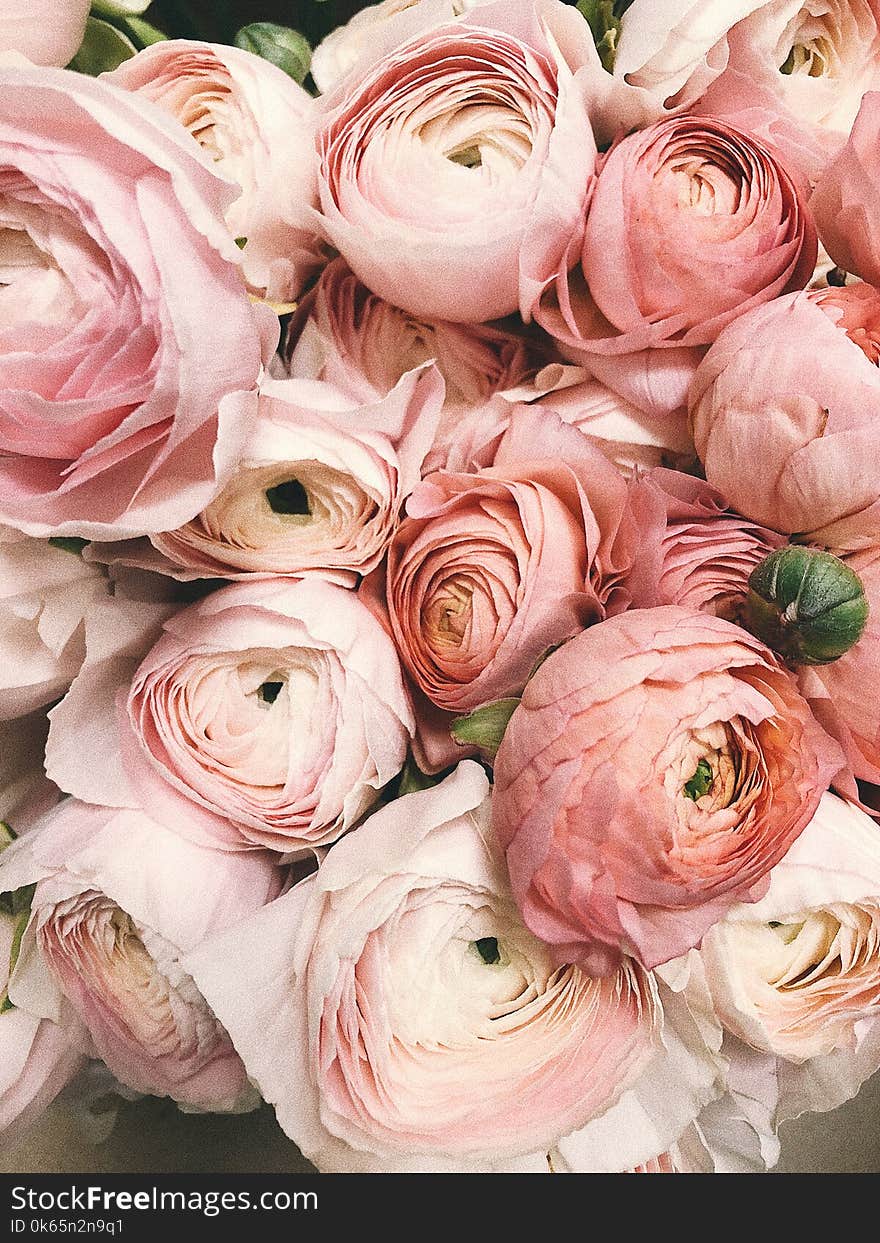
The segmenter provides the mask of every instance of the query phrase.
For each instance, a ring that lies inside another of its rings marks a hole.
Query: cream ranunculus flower
[[[258,422],[232,480],[202,512],[182,527],[146,540],[92,546],[89,555],[103,561],[158,571],[179,579],[293,576],[315,571],[348,587],[379,564],[396,530],[404,501],[420,480],[423,462],[433,443],[443,398],[443,383],[435,367],[425,366],[406,373],[390,391],[363,401],[319,380],[291,379],[265,382],[261,393]]]
[[[234,941],[224,935],[189,956],[184,964],[220,1016],[265,1098],[275,1105],[281,1127],[325,1171],[549,1171],[558,1144],[576,1167],[601,1149],[577,1132],[628,1094],[627,1121],[638,1120],[615,1150],[598,1158],[620,1168],[652,1143],[669,1144],[718,1091],[716,1062],[695,1014],[669,1019],[660,982],[629,962],[608,980],[593,979],[573,966],[553,964],[546,947],[523,928],[489,826],[489,784],[480,766],[465,760],[450,777],[431,789],[406,796],[378,812],[330,852],[317,873],[234,931],[235,973],[228,971]]]
[[[863,1081],[880,1068],[880,839],[875,823],[855,806],[827,793],[809,825],[781,862],[771,871],[769,892],[756,906],[737,906],[706,934],[701,951],[717,1014],[727,1029],[746,1045],[774,1059],[779,1095],[777,1115],[780,1120],[808,1110],[830,1110],[856,1094]]]
[[[83,1030],[81,1049],[104,1060],[119,1081],[135,1091],[169,1096],[191,1110],[234,1111],[255,1107],[258,1099],[226,1034],[182,964],[183,954],[278,896],[284,876],[265,854],[242,855],[201,848],[140,812],[99,808],[69,798],[0,855],[0,887],[12,890],[35,884],[29,920],[8,992],[13,1004],[74,1032]]]

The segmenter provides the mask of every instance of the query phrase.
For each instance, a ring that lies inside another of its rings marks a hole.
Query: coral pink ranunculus
[[[632,481],[629,499],[639,528],[639,554],[627,582],[635,607],[643,608],[675,603],[739,622],[751,572],[769,554],[786,542],[784,537],[745,518],[729,509],[720,493],[704,481],[680,472],[659,468]]]
[[[835,263],[844,271],[855,274],[872,285],[880,285],[880,247],[874,222],[880,209],[880,190],[877,177],[878,146],[880,142],[880,90],[867,93],[845,146],[824,172],[813,193],[810,202],[824,246]]]
[[[635,553],[625,483],[620,475],[580,433],[549,412],[520,408],[503,439],[493,466],[473,474],[439,472],[427,477],[408,500],[407,513],[388,551],[387,598],[392,630],[402,658],[418,687],[436,705],[448,711],[465,711],[491,700],[519,693],[536,661],[548,648],[628,603],[617,588]]]
[[[242,270],[252,291],[276,303],[293,302],[324,260],[312,211],[317,205],[317,166],[313,137],[315,105],[308,93],[277,66],[253,53],[233,47],[188,40],[166,40],[154,44],[123,63],[105,79],[154,102],[184,125],[215,163],[217,171],[237,184],[240,192],[224,213],[229,230],[242,246]]]
[[[535,317],[573,357],[631,353],[654,347],[702,346],[712,342],[726,324],[746,311],[785,292],[805,287],[812,277],[817,251],[816,231],[807,204],[807,186],[787,171],[771,148],[730,125],[703,117],[672,117],[621,140],[602,161],[590,203],[583,240],[574,268],[569,254],[534,311]]]
[[[493,823],[507,854],[513,889],[530,929],[554,946],[555,954],[607,972],[625,952],[653,968],[699,943],[704,933],[734,902],[757,900],[767,888],[766,875],[801,832],[844,759],[838,745],[816,724],[791,675],[762,644],[726,620],[674,606],[629,611],[581,634],[547,659],[529,683],[507,729],[497,757]]]
[[[32,534],[77,535],[101,539],[122,538],[177,526],[205,506],[231,471],[256,412],[255,389],[264,353],[270,354],[277,339],[277,320],[264,309],[251,307],[239,270],[240,254],[222,218],[234,189],[214,172],[184,131],[153,105],[106,82],[59,70],[6,65],[0,72],[3,102],[0,136],[0,519]]]
[[[740,513],[769,528],[837,549],[864,548],[880,541],[880,479],[875,468],[878,440],[875,411],[880,400],[880,291],[864,284],[791,295],[750,312],[725,330],[700,367],[691,388],[691,417],[695,443],[707,478]]]
[[[555,270],[582,221],[596,156],[595,140],[576,72],[596,56],[588,26],[578,14],[556,0],[512,0],[478,7],[457,22],[425,30],[351,76],[321,101],[322,115],[317,138],[321,208],[325,233],[369,289],[413,314],[424,318],[479,322],[511,314]]]

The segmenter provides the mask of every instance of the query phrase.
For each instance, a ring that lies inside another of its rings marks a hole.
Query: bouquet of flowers
[[[780,1122],[848,1101],[880,1066],[880,466],[880,0],[383,0],[317,40],[304,5],[226,35],[175,25],[177,6],[121,0],[0,3],[0,987],[0,1125],[10,1146],[59,1094],[87,1100],[97,1081],[124,1095],[168,1096],[187,1111],[242,1112],[269,1101],[284,1131],[321,1171],[747,1171],[774,1165]]]

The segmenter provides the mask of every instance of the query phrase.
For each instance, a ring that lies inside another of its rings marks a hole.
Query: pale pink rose
[[[872,91],[864,97],[860,111],[844,148],[830,164],[817,184],[810,202],[824,245],[836,264],[845,272],[853,273],[870,283],[880,286],[880,256],[874,223],[880,206],[876,173],[878,145],[880,141],[880,91]]]
[[[83,1049],[104,1061],[119,1081],[135,1091],[170,1097],[191,1110],[234,1111],[255,1107],[258,1099],[227,1036],[184,967],[183,958],[205,940],[253,913],[280,893],[283,875],[265,854],[237,855],[199,847],[138,811],[121,811],[86,805],[69,799],[0,855],[0,884],[12,888],[36,883],[29,923],[10,989],[13,1002],[30,1000],[47,1011],[71,1009],[88,1033]],[[51,980],[35,977],[47,963]]]
[[[61,696],[79,670],[83,660],[85,618],[94,604],[110,594],[110,584],[98,566],[84,562],[78,551],[55,547],[45,540],[27,537],[10,528],[0,528],[0,698],[0,720],[21,717]]]
[[[766,874],[803,830],[830,781],[844,764],[841,749],[815,722],[791,675],[762,644],[728,621],[675,606],[629,611],[579,635],[548,658],[531,679],[505,733],[495,764],[494,827],[506,851],[514,891],[528,927],[552,946],[557,959],[581,961],[591,970],[608,971],[627,952],[651,968],[698,944],[705,932],[736,901],[756,901],[767,889]]]
[[[535,318],[574,357],[592,354],[625,354],[656,347],[694,347],[709,344],[737,316],[788,291],[805,287],[811,278],[817,254],[816,232],[807,206],[807,185],[787,171],[771,148],[728,124],[703,117],[673,117],[623,139],[602,160],[589,207],[582,246],[567,256],[534,311]]]
[[[310,72],[319,90],[325,93],[337,85],[355,68],[362,57],[373,55],[377,37],[403,40],[416,30],[450,21],[476,6],[479,0],[382,0],[377,4],[369,5],[354,14],[348,23],[335,29],[315,47],[311,61]]]
[[[184,125],[214,163],[217,172],[233,181],[241,191],[224,213],[227,226],[242,247],[242,271],[253,292],[281,305],[295,300],[324,260],[312,211],[317,207],[317,165],[314,146],[315,103],[305,90],[279,68],[253,53],[233,47],[187,40],[157,42],[121,65],[105,78],[154,102]]]
[[[97,546],[91,554],[99,559],[151,569],[182,579],[293,576],[312,570],[349,586],[378,565],[397,526],[404,500],[420,480],[422,464],[433,442],[443,397],[443,383],[434,367],[408,372],[388,394],[354,407],[352,397],[321,381],[293,380],[265,381],[261,390],[258,422],[232,478],[204,511],[182,528],[141,541]]]
[[[221,217],[235,190],[215,173],[180,127],[147,101],[81,74],[9,65],[0,71],[4,103],[0,134],[8,159],[0,178],[3,199],[0,253],[0,519],[30,533],[120,538],[173,527],[197,514],[229,476],[256,413],[256,384],[264,351],[270,354],[277,338],[277,320],[264,308],[251,307],[237,266],[241,256]]]
[[[226,1026],[251,1075],[288,1135],[324,1171],[489,1171],[550,1172],[550,1151],[561,1146],[575,1163],[592,1121],[631,1093],[632,1116],[643,1122],[641,1138],[671,1136],[682,1107],[691,1118],[717,1091],[717,1062],[690,1010],[635,964],[626,961],[611,979],[593,979],[573,965],[556,966],[546,948],[523,927],[510,891],[502,858],[490,839],[490,787],[481,767],[465,760],[441,785],[392,802],[332,849],[317,872],[252,919],[188,957],[186,965]]]
[[[720,490],[732,506],[757,523],[810,542],[840,549],[853,549],[877,543],[880,538],[880,485],[874,465],[877,437],[873,412],[880,397],[880,292],[862,283],[852,286],[791,295],[754,310],[725,330],[697,373],[691,391],[691,419],[696,447],[709,482]]]
[[[665,108],[696,106],[700,112],[722,115],[776,143],[810,175],[815,175],[848,134],[864,93],[880,85],[880,7],[875,0],[634,0],[623,15],[614,69],[615,78],[650,92]]]
[[[645,410],[598,379],[592,378],[584,368],[550,364],[535,376],[533,388],[537,393],[537,404],[556,413],[567,423],[577,428],[628,478],[636,471],[664,465],[685,465],[695,461],[696,456],[688,430],[685,410],[678,409],[668,417]],[[527,391],[518,388],[516,395],[527,400]]]
[[[124,763],[130,783],[145,806],[164,809],[165,822],[176,826],[176,810],[181,809],[180,829],[198,840],[233,850],[266,847],[282,852],[307,852],[334,839],[354,825],[403,766],[413,728],[412,715],[393,641],[355,593],[317,578],[236,583],[213,593],[167,621],[164,634],[142,662],[119,706]]]
[[[880,785],[880,723],[873,694],[865,692],[879,683],[880,677],[880,550],[872,548],[844,556],[844,560],[860,577],[869,606],[868,620],[861,638],[847,653],[829,664],[802,668],[798,674],[801,691],[822,724],[844,747],[850,769],[857,778]]]
[[[407,504],[407,514],[388,550],[387,599],[392,630],[402,659],[420,690],[440,709],[459,712],[520,692],[537,660],[548,648],[626,605],[630,599],[620,584],[636,553],[624,479],[586,439],[548,411],[523,410],[512,421],[491,467],[473,474],[434,473],[415,489]]]
[[[639,554],[627,582],[636,608],[673,604],[710,613],[737,622],[741,620],[750,574],[767,555],[787,542],[786,538],[745,518],[728,507],[723,496],[707,482],[679,472],[660,468],[634,479],[629,499],[639,530]]]
[[[0,53],[11,51],[20,52],[35,64],[63,67],[72,59],[81,45],[92,0],[26,0],[0,0]]]
[[[856,807],[830,794],[824,797],[813,819],[785,857],[772,869],[768,893],[755,906],[733,908],[706,936],[701,951],[717,1013],[727,1028],[751,1048],[767,1054],[774,1066],[778,1094],[777,1122],[809,1110],[831,1110],[856,1094],[862,1083],[880,1068],[880,841],[876,824]]]
[[[588,26],[577,12],[555,0],[515,0],[479,6],[457,22],[421,32],[349,77],[323,100],[318,138],[320,199],[325,233],[369,289],[420,318],[476,322],[502,317],[535,300],[535,291],[553,274],[582,222],[597,150],[577,70],[597,58]]]

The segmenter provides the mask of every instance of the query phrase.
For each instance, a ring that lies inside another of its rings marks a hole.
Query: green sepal
[[[90,16],[87,20],[84,40],[79,50],[70,63],[69,68],[86,75],[96,77],[105,72],[111,71],[135,55],[138,49],[129,37],[109,22]]]
[[[512,715],[521,702],[520,697],[503,699],[484,705],[468,715],[454,720],[450,728],[453,739],[458,743],[465,746],[475,746],[489,758],[494,760]]]

